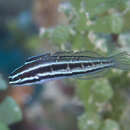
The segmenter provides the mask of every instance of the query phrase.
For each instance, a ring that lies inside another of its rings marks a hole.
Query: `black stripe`
[[[51,57],[50,59],[41,59],[40,61],[40,59],[30,63],[26,64],[25,64],[22,66],[18,68],[9,75],[12,76],[23,71],[36,66],[39,65],[43,64],[44,63],[49,63],[50,62],[51,63],[56,61],[55,57]],[[26,63],[26,62],[25,61],[25,63]]]
[[[52,65],[44,67],[40,67],[34,70],[24,73],[23,74],[18,76],[13,79],[14,80],[22,79],[26,77],[32,77],[39,73],[42,73],[51,72],[52,70],[57,71],[62,69],[66,69],[67,68],[67,64],[63,64],[59,65]]]
[[[53,71],[58,71],[63,69],[67,69],[67,64],[54,64],[56,65],[51,65]]]
[[[53,70],[54,71],[59,71],[65,69],[63,70],[67,70],[67,65],[70,69],[70,70],[78,68],[84,69],[82,68],[82,64],[83,64],[85,68],[86,67],[90,66],[88,67],[102,63],[100,62],[90,62],[92,63],[88,62],[90,63],[71,63],[67,64],[68,63],[64,64],[57,64],[44,67],[40,67],[31,71],[23,73],[23,74],[18,76],[13,79],[14,80],[22,79],[26,77],[32,77],[39,73],[43,73],[50,72]],[[36,62],[38,63],[31,63],[21,67],[20,70],[17,71],[21,71],[21,70],[23,71],[25,69],[29,69],[29,67],[33,67],[31,65],[35,66],[36,64],[38,65],[42,63],[40,62]]]
[[[89,70],[82,72],[74,72],[71,74],[61,74],[51,75],[43,76],[38,79],[36,79],[24,81],[21,83],[17,83],[17,85],[20,85],[30,83],[34,83],[35,85],[35,82],[38,82],[42,80],[51,79],[61,77],[66,77],[64,76],[68,77],[66,76],[71,77],[75,75],[76,76],[77,75],[90,73],[94,72],[107,68],[111,67],[109,66],[104,66],[106,67],[96,68],[98,69]]]
[[[28,64],[25,64],[14,71],[9,75],[12,76],[23,71],[35,66],[36,66],[43,63],[43,62],[39,60],[40,61],[36,61]]]
[[[12,76],[20,72],[30,68],[31,67],[32,67],[45,63],[49,63],[50,61],[50,63],[58,61],[60,62],[64,61],[65,62],[66,60],[66,63],[71,61],[71,60],[75,61],[79,61],[82,60],[86,61],[86,57],[88,56],[50,56],[47,58],[42,58],[33,62],[26,64],[25,64],[14,71],[9,75]],[[28,61],[35,60],[37,57],[32,57],[32,58],[25,60]],[[93,59],[89,59],[91,60],[95,60],[98,58],[91,58]],[[41,56],[37,56],[39,57]]]
[[[26,77],[32,77],[39,73],[42,73],[51,72],[51,67],[49,66],[45,67],[41,67],[37,69],[24,73],[23,74],[18,76],[13,79],[14,80],[22,79]]]
[[[81,68],[82,68],[81,63],[78,63],[74,64],[69,64],[70,69]]]
[[[67,66],[69,66],[70,70],[73,69],[78,68],[76,67],[82,68],[81,65],[82,63],[77,63],[73,64],[75,63],[67,64],[68,63],[64,64],[57,64],[44,67],[40,67],[34,70],[27,72],[23,73],[23,74],[18,76],[13,79],[14,80],[22,79],[26,77],[30,77],[34,76],[39,73],[42,73],[51,72],[51,70],[55,71],[59,71],[65,69],[63,70],[67,70]],[[85,67],[87,67],[89,64],[89,66],[93,64],[90,63],[83,63]],[[22,67],[21,66],[20,70],[17,71],[21,71],[22,68],[22,72],[25,67],[26,69],[26,65]]]

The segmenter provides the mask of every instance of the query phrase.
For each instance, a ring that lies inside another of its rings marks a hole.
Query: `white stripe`
[[[89,67],[88,69],[88,67],[84,69],[81,69],[77,70],[79,69],[74,69],[70,71],[63,71],[65,72],[58,70],[60,71],[56,71],[52,73],[50,72],[45,73],[41,73],[37,74],[38,77],[42,76],[41,77],[49,75],[52,76],[50,75],[64,74],[71,74],[75,72],[83,72],[87,71],[85,72],[95,69],[102,68],[106,66],[109,66],[109,64],[105,65],[99,66],[101,65],[97,66]]]
[[[22,79],[19,79],[15,81],[11,81],[8,83],[12,84],[20,82],[23,82],[25,79],[25,81],[28,80],[39,79],[39,77],[37,76],[33,76],[35,77],[30,77]]]
[[[18,82],[22,80],[20,79],[19,79],[15,81],[10,81],[9,84],[19,83]]]
[[[57,65],[62,64],[60,65],[65,64],[69,64],[74,63],[72,64],[81,63],[90,63],[95,62],[99,62],[101,61],[99,60],[90,60],[86,61],[70,61],[66,62],[68,61],[62,62],[60,62],[60,61],[56,63],[56,62],[49,63],[45,63],[32,67],[29,69],[23,71],[14,75],[15,76],[11,76],[11,78],[14,78],[18,76],[31,71],[37,69],[41,67],[46,67],[52,65]],[[107,60],[103,60],[100,62],[105,62]]]
[[[39,60],[40,59],[35,59],[37,60],[28,61],[23,64],[26,65],[34,62]]]
[[[31,77],[25,78],[10,82],[11,83],[15,84],[13,83],[17,84],[15,83],[21,83],[25,81],[30,80],[37,79],[41,77],[51,75],[49,76],[60,74],[71,74],[75,72],[85,72],[85,70],[87,74],[87,71],[95,69],[99,69],[98,68],[100,69],[104,67],[110,66],[114,65],[111,63],[110,64],[100,65],[87,68],[89,67],[87,67],[84,69],[80,69],[78,70],[74,69],[71,71],[65,71],[61,70],[63,71],[58,70],[60,71],[55,71],[52,73],[53,72],[40,73],[33,77]],[[58,77],[59,79],[61,78],[59,77]],[[38,82],[40,82],[39,80]]]

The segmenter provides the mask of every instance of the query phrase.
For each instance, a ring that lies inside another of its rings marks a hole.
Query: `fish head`
[[[25,66],[22,66],[16,69],[12,72],[11,73],[8,78],[9,82],[10,85],[15,86],[20,86],[20,84],[22,80],[23,73],[22,73],[25,69],[24,70]]]

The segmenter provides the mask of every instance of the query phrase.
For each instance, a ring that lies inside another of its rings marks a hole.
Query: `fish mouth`
[[[20,85],[17,85],[13,79],[12,80],[12,76],[9,76],[8,79],[9,85],[14,88],[18,86]]]
[[[8,76],[9,83],[11,80],[12,82],[12,76]]]
[[[26,84],[24,85],[22,85],[20,81],[22,80],[20,79],[14,80],[16,79],[11,76],[8,76],[8,80],[9,84],[10,85],[15,88],[16,87],[22,86],[26,86]]]
[[[16,85],[15,81],[13,80],[12,76],[9,76],[8,79],[9,85]]]
[[[8,77],[9,85],[13,85],[13,81],[12,76],[10,76]]]

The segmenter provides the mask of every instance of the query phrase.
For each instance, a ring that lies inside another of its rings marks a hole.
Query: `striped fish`
[[[93,78],[96,76],[98,76],[110,68],[116,68],[124,70],[129,70],[130,68],[130,63],[128,63],[129,57],[129,55],[125,52],[120,52],[120,53],[113,56],[108,57],[104,57],[97,54],[93,52],[88,51],[76,52],[71,51],[67,52],[57,52],[52,54],[50,53],[46,53],[41,55],[28,58],[25,62],[24,65],[15,70],[10,74],[9,79],[9,84],[11,85],[18,86],[22,86],[40,84],[47,81],[52,80],[67,78],[81,78],[79,77]]]

